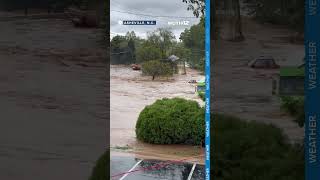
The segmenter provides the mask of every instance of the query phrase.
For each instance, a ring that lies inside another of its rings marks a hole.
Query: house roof
[[[295,76],[295,77],[299,76],[303,77],[305,73],[305,72],[304,68],[290,67],[283,67],[285,68],[281,68],[280,71],[280,76],[285,77],[291,77]]]
[[[168,60],[172,61],[173,62],[174,62],[180,59],[180,58],[174,55],[172,55],[168,57]]]

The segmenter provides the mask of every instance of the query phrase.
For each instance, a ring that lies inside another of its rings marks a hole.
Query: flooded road
[[[294,44],[289,42],[288,38],[293,32],[283,27],[265,24],[260,24],[250,19],[243,18],[243,32],[246,39],[242,42],[233,42],[222,39],[223,37],[216,42],[216,48],[213,53],[215,59],[212,66],[213,71],[211,79],[214,79],[212,86],[214,97],[211,107],[217,112],[230,114],[241,118],[275,125],[283,130],[285,134],[291,142],[297,143],[301,143],[304,137],[304,128],[300,128],[297,123],[293,122],[294,118],[283,112],[280,107],[281,103],[279,97],[272,94],[272,77],[279,73],[279,69],[252,69],[247,66],[248,62],[262,55],[273,57],[281,67],[288,66],[297,66],[301,64],[304,56],[304,44]]]
[[[129,66],[113,65],[112,64],[110,74],[110,113],[111,119],[110,126],[111,130],[110,135],[111,146],[114,150],[125,149],[138,155],[152,157],[155,159],[168,159],[176,157],[184,157],[202,153],[202,148],[182,145],[150,145],[137,141],[135,133],[135,125],[140,112],[144,109],[145,106],[154,103],[157,99],[180,97],[196,101],[203,105],[202,101],[195,92],[195,85],[187,82],[191,80],[200,80],[205,77],[193,69],[188,69],[186,75],[176,75],[172,78],[168,79],[157,79],[153,82],[151,77],[141,75],[141,71],[133,71]],[[200,157],[199,161],[202,161]]]

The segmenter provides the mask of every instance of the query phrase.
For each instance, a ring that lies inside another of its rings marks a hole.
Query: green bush
[[[205,92],[198,92],[198,96],[204,101],[205,101]]]
[[[152,76],[152,80],[156,79],[154,78],[160,76],[164,76],[169,77],[167,76],[172,76],[174,71],[174,67],[169,63],[167,63],[157,60],[149,60],[151,61],[147,61],[142,64],[142,72],[145,76],[146,75]]]
[[[110,160],[110,156],[109,151],[106,151],[98,160],[93,170],[90,178],[88,179],[91,180],[104,180],[109,179],[110,175],[110,170],[109,166]]]
[[[297,122],[301,128],[302,127],[304,126],[305,119],[304,102],[304,97],[294,96],[283,96],[285,97],[281,97],[282,105],[281,103],[281,108],[287,112],[291,115],[295,117],[295,122]]]
[[[212,117],[211,135],[212,139],[211,153],[212,165],[211,173],[215,180],[278,180],[304,180],[304,154],[302,145],[290,145],[281,130],[273,126],[254,122],[249,122],[233,117],[219,114],[215,114],[210,116]]]
[[[145,107],[143,111],[140,114],[136,126],[136,134],[138,139],[148,143],[157,144],[185,144],[200,145],[203,143],[205,134],[204,123],[204,109],[200,107],[196,101],[187,100],[179,98],[175,98],[171,99],[164,98],[163,100],[158,100],[153,104]]]

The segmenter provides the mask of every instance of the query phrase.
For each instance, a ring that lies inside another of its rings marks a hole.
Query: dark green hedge
[[[110,168],[109,163],[110,165],[110,156],[109,151],[106,151],[97,161],[95,166],[93,170],[90,178],[88,179],[91,180],[105,180],[109,179],[110,175]]]
[[[171,99],[164,98],[163,100],[158,100],[153,104],[145,107],[143,111],[140,114],[136,126],[136,134],[138,139],[148,143],[157,144],[184,144],[201,145],[204,139],[205,132],[204,127],[204,109],[200,107],[196,101],[187,100],[179,98],[175,98]]]
[[[304,153],[302,145],[292,145],[288,143],[281,130],[271,125],[267,125],[254,122],[248,122],[234,117],[216,114],[211,116],[212,118],[211,134],[212,142],[211,150],[212,168],[211,173],[215,180],[304,180]]]

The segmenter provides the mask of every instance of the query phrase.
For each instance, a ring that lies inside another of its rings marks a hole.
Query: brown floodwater
[[[180,97],[197,101],[200,105],[204,105],[202,101],[195,92],[195,85],[187,82],[191,80],[200,80],[205,77],[197,70],[187,69],[187,75],[176,75],[171,78],[157,79],[153,81],[151,77],[147,76],[142,76],[141,71],[133,71],[129,66],[111,65],[110,74],[110,143],[111,147],[114,151],[126,149],[126,152],[134,153],[136,156],[152,159],[163,159],[182,158],[196,156],[204,152],[202,148],[185,145],[152,145],[141,142],[136,139],[135,130],[135,125],[139,114],[145,106],[154,103],[157,99]],[[198,161],[201,162],[204,157],[197,157]]]

